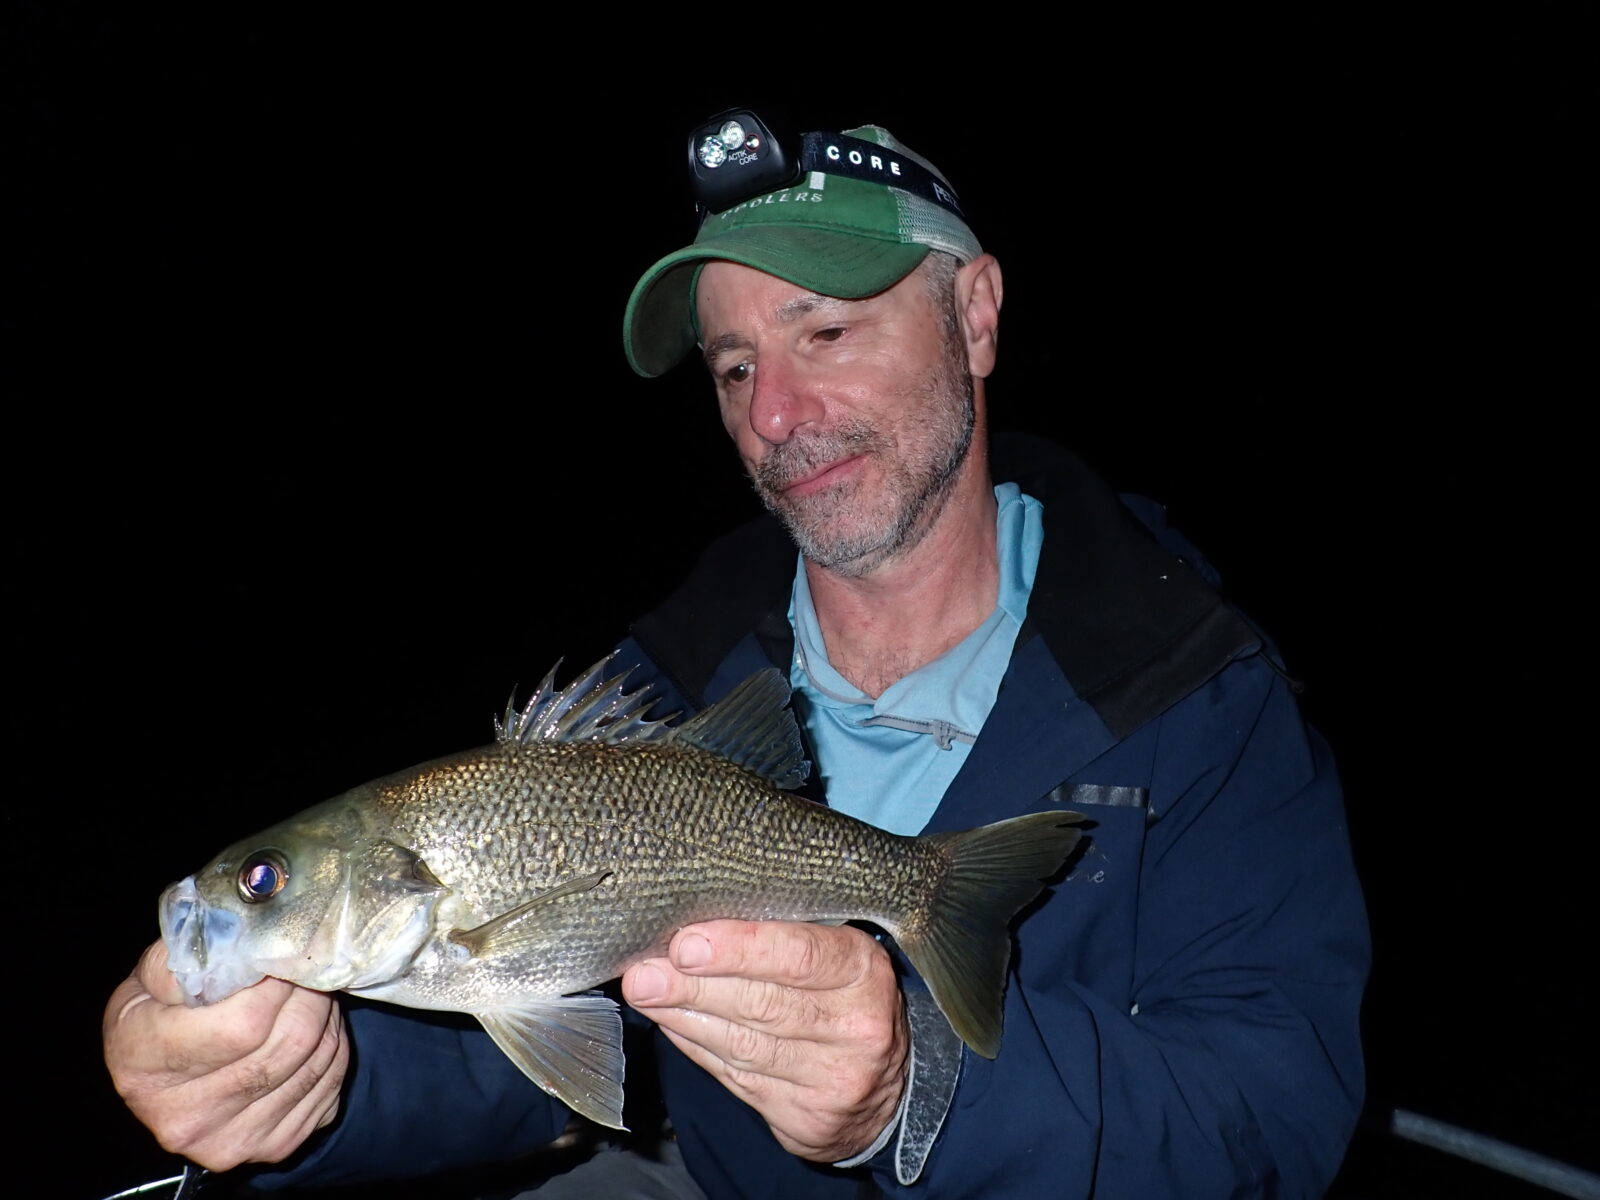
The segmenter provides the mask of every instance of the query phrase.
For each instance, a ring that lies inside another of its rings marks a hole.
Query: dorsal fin
[[[768,667],[748,677],[720,701],[668,732],[671,739],[726,757],[748,769],[766,777],[781,788],[792,789],[804,782],[809,770],[795,717],[787,706],[791,689],[777,669]]]
[[[496,739],[502,744],[528,744],[539,741],[582,741],[612,745],[628,741],[671,740],[723,756],[787,789],[803,783],[809,771],[797,723],[787,706],[791,688],[775,668],[766,668],[745,679],[724,698],[675,728],[666,726],[677,714],[646,720],[648,686],[627,693],[624,688],[627,672],[606,680],[605,673],[616,652],[599,661],[559,692],[554,691],[554,677],[561,663],[551,669],[519,715],[511,698],[502,717],[495,720]]]
[[[628,672],[606,680],[603,675],[617,652],[613,651],[559,692],[552,689],[559,662],[547,674],[519,715],[515,709],[515,695],[509,700],[503,717],[495,720],[496,740],[503,744],[528,744],[539,741],[584,741],[606,744],[661,738],[667,732],[666,723],[678,714],[674,713],[660,719],[646,719],[648,686],[632,692],[623,691]]]

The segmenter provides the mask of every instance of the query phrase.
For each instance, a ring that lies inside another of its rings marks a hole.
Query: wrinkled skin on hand
[[[889,957],[880,945],[860,929],[787,922],[746,922],[726,920],[685,927],[672,939],[665,959],[649,959],[630,968],[621,981],[625,1000],[659,1025],[676,1046],[764,1117],[779,1143],[792,1154],[815,1161],[837,1163],[865,1150],[894,1116],[901,1096],[910,1042],[903,1003]]]
[[[226,1170],[245,1162],[279,1162],[338,1114],[339,1090],[349,1065],[349,1042],[342,1014],[332,996],[268,978],[210,1007],[188,1008],[167,963],[165,947],[159,941],[146,950],[133,974],[113,992],[103,1018],[104,1055],[117,1091],[164,1148],[212,1170]]]

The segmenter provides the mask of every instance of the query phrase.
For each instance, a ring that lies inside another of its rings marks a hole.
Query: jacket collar
[[[1042,639],[1069,695],[1087,704],[1110,739],[1119,739],[1190,694],[1226,664],[1260,644],[1254,630],[1203,579],[1157,542],[1154,535],[1076,455],[1035,437],[999,435],[992,442],[993,478],[1011,479],[1043,503],[1046,535],[1019,652],[1032,632]],[[785,613],[795,565],[795,549],[776,520],[765,515],[710,546],[686,582],[658,608],[635,624],[632,635],[689,699],[703,705],[737,680],[756,654],[734,652],[746,635],[753,635],[762,657],[786,670],[794,645]]]

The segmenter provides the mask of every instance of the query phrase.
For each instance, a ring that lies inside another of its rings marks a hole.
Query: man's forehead
[[[812,291],[770,274],[736,264],[718,261],[707,265],[697,283],[694,299],[702,335],[712,332],[705,327],[712,312],[720,309],[724,323],[729,320],[739,323],[748,318],[788,323],[817,312],[834,312],[863,304],[866,300],[835,297]],[[716,268],[729,268],[725,273]]]

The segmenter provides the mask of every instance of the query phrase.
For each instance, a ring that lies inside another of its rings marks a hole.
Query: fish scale
[[[712,879],[740,886],[764,880],[781,907],[800,903],[808,893],[822,908],[867,904],[874,910],[909,909],[917,896],[917,875],[905,870],[907,863],[925,863],[932,855],[915,844],[850,821],[831,820],[831,811],[783,793],[761,778],[701,750],[644,746],[626,749],[574,745],[507,749],[503,762],[447,764],[399,787],[378,789],[374,806],[394,817],[384,835],[416,846],[438,876],[480,913],[503,911],[574,874],[604,868],[620,871],[649,868],[643,879],[626,881],[645,889],[658,879],[661,895],[685,904],[683,882],[713,871]],[[867,875],[872,865],[886,871],[908,890],[898,902]],[[493,838],[488,846],[472,844],[475,834]]]
[[[577,1111],[603,1124],[622,1127],[622,1031],[615,1002],[588,991],[665,947],[679,927],[714,918],[873,922],[894,936],[957,1037],[988,1058],[999,1053],[1011,921],[1061,867],[1079,839],[1078,813],[1034,813],[962,833],[903,838],[792,794],[807,766],[781,674],[763,670],[681,726],[644,718],[644,692],[627,692],[602,661],[558,693],[550,674],[520,715],[508,708],[497,742],[367,783],[233,846],[163,895],[160,917],[171,964],[187,997],[210,1004],[265,975],[416,1007],[470,1012],[529,1077]],[[911,1081],[906,1103],[929,1102]]]

